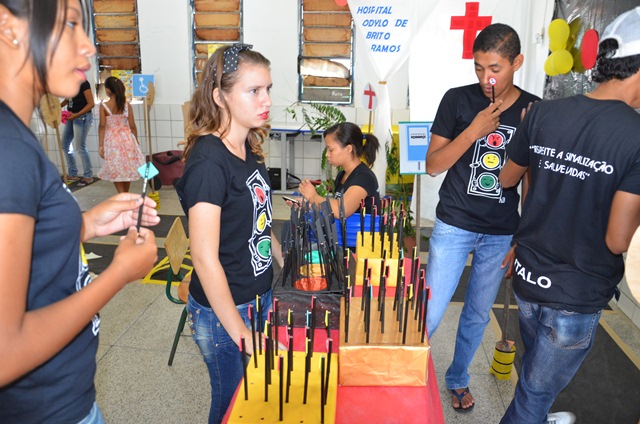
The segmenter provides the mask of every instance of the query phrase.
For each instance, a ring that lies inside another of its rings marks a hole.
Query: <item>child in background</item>
[[[138,180],[140,176],[137,169],[144,164],[145,160],[137,140],[137,131],[131,106],[126,101],[124,84],[117,77],[108,77],[105,82],[105,88],[110,100],[101,103],[100,112],[99,137],[99,154],[106,161],[98,174],[99,178],[113,182],[118,193],[129,191],[131,181]]]

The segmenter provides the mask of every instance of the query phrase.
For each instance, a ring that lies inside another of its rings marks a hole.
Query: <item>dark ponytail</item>
[[[363,135],[363,151],[361,156],[369,167],[371,168],[375,162],[378,149],[380,145],[378,140],[376,136],[370,133]]]
[[[376,136],[372,134],[363,134],[360,128],[355,124],[348,122],[336,124],[324,131],[324,136],[334,134],[337,141],[344,147],[348,145],[352,145],[356,156],[364,161],[369,167],[373,167],[380,144]]]
[[[115,77],[111,76],[106,79],[105,84],[105,88],[112,92],[115,96],[116,107],[117,109],[116,113],[120,113],[124,112],[126,106],[126,102],[125,87],[123,82],[119,79]]]

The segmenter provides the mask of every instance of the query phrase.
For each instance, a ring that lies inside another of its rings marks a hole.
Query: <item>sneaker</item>
[[[576,415],[570,412],[562,411],[564,412],[549,413],[547,416],[547,424],[573,424],[576,420]]]

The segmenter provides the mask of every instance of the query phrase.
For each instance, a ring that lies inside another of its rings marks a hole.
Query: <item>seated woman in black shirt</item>
[[[379,140],[372,134],[363,134],[358,126],[349,122],[344,122],[333,126],[324,131],[327,162],[333,166],[342,168],[335,180],[334,198],[329,200],[334,216],[339,216],[339,198],[344,198],[345,218],[360,212],[361,202],[365,200],[365,208],[368,213],[373,204],[380,204],[379,188],[376,176],[370,168],[374,163],[379,146]],[[315,187],[307,178],[300,183],[299,191],[307,202],[319,204],[327,200],[315,192]]]

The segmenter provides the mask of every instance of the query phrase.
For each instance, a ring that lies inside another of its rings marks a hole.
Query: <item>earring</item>
[[[14,46],[18,46],[19,44],[19,40],[14,38],[12,41],[12,43]]]

